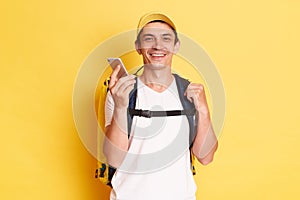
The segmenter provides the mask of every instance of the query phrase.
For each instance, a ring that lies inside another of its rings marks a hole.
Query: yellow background
[[[171,16],[180,32],[192,38],[204,47],[217,66],[223,79],[227,97],[225,126],[221,135],[219,149],[212,164],[205,167],[197,165],[197,198],[206,200],[221,199],[271,199],[300,199],[299,187],[300,177],[299,143],[300,133],[298,125],[300,117],[299,72],[299,50],[300,43],[299,34],[300,2],[295,0],[241,1],[237,0],[221,1],[176,1],[172,0],[134,1],[115,0],[106,1],[58,1],[19,0],[21,1],[2,1],[0,8],[0,65],[1,69],[0,90],[1,135],[0,150],[1,155],[0,190],[0,199],[70,199],[77,200],[108,199],[109,189],[93,178],[96,161],[83,146],[77,134],[72,117],[72,92],[75,79],[81,64],[91,51],[99,44],[113,35],[135,28],[140,16],[151,10],[160,10]]]

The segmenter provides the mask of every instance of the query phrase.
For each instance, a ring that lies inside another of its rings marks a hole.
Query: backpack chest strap
[[[138,109],[134,109],[128,108],[128,110],[129,114],[133,117],[134,116],[144,117],[148,118],[155,117],[162,117],[173,116],[177,116],[182,115],[191,116],[195,115],[196,111],[195,109],[185,110],[178,110],[160,111],[154,111]]]

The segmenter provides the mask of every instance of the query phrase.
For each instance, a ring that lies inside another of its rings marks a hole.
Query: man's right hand
[[[127,110],[129,102],[129,94],[134,87],[135,81],[135,75],[130,75],[120,78],[117,77],[120,70],[120,66],[117,66],[114,70],[111,75],[109,86],[109,90],[111,94],[114,101],[114,106],[113,117],[110,125],[108,125],[105,129],[106,138],[104,144],[103,150],[109,164],[117,169],[120,166],[128,150],[128,144],[127,121]]]
[[[127,108],[129,103],[129,94],[134,87],[135,82],[135,77],[134,75],[130,75],[123,77],[119,79],[118,78],[117,76],[120,70],[121,65],[118,65],[114,70],[111,75],[109,86],[109,89],[114,100],[115,106],[115,108]]]

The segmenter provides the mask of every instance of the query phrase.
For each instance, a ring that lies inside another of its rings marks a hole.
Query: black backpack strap
[[[135,110],[137,94],[137,76],[135,79],[136,81],[134,85],[134,89],[130,92],[129,97],[129,104],[127,112],[128,139],[130,136],[131,128],[133,117],[134,115],[146,117],[168,116],[183,115],[181,114],[186,115],[189,123],[189,127],[190,131],[189,132],[190,136],[189,137],[190,142],[189,140],[190,147],[192,146],[195,136],[195,132],[197,124],[195,122],[195,109],[194,104],[190,102],[184,94],[187,88],[190,83],[188,80],[183,78],[176,74],[173,74],[175,78],[179,96],[181,102],[184,110],[182,111],[159,111],[139,110]]]
[[[175,78],[179,96],[181,102],[184,110],[195,110],[195,108],[194,104],[190,102],[184,94],[187,88],[190,83],[188,80],[183,78],[176,74],[173,74]],[[189,135],[190,133],[189,140],[190,140],[189,142],[191,148],[195,137],[195,132],[197,124],[195,122],[195,116],[193,115],[187,115],[187,117],[189,125],[189,130],[190,128]]]
[[[128,110],[130,115],[132,116],[136,116],[149,118],[154,117],[162,117],[175,116],[184,115],[191,116],[189,115],[194,116],[196,111],[195,109],[193,110],[177,110],[159,111],[154,111],[138,109],[131,109],[129,108]]]
[[[128,134],[128,138],[130,137],[131,127],[132,125],[133,115],[130,114],[129,110],[131,110],[135,109],[136,104],[137,90],[137,77],[135,77],[135,81],[136,81],[134,85],[134,89],[130,92],[129,97],[129,103],[127,111],[127,124]]]

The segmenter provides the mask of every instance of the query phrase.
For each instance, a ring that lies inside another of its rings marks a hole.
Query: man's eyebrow
[[[154,35],[149,33],[147,34],[142,35],[142,37],[152,36],[153,38]]]
[[[146,36],[154,37],[154,35],[150,33],[145,33],[147,34],[143,34],[142,37],[148,37]],[[161,35],[165,37],[168,36],[172,37],[173,35],[170,33],[164,33]]]
[[[172,34],[170,33],[166,33],[162,35],[165,36],[171,36],[172,38]]]

